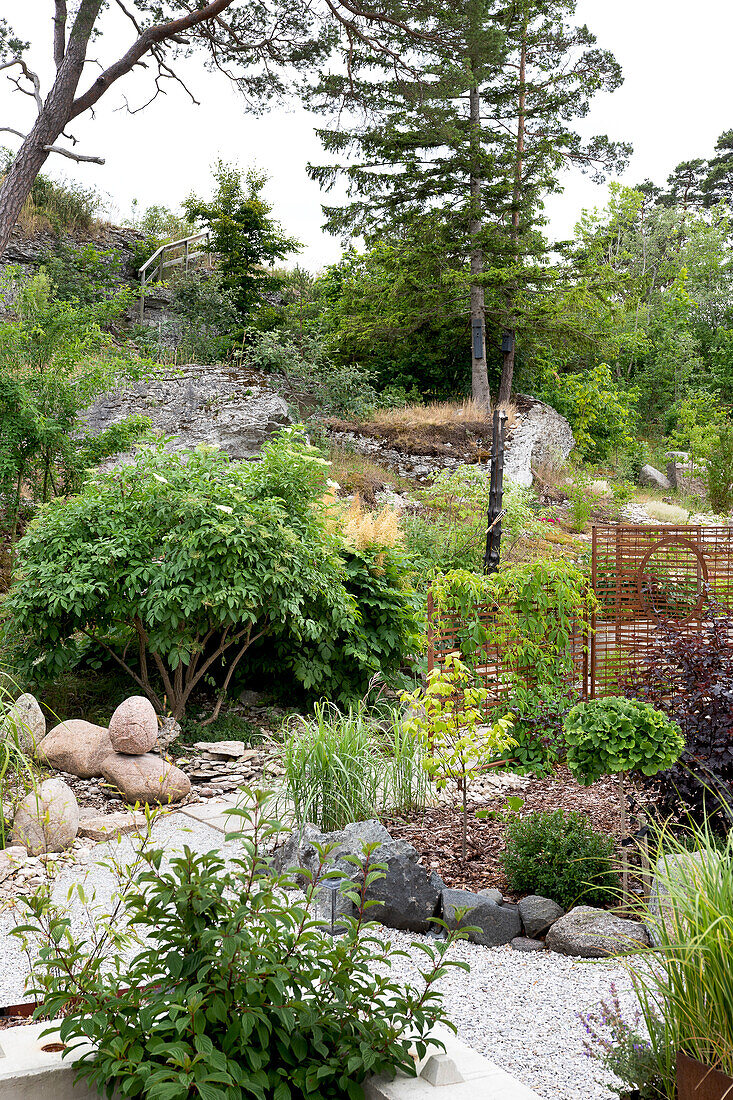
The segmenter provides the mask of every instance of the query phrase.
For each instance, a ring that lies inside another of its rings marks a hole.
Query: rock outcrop
[[[527,487],[532,485],[534,475],[533,470],[543,465],[552,466],[561,465],[567,458],[574,446],[574,437],[568,421],[552,407],[535,400],[527,410],[517,415],[517,421],[506,448],[504,471],[504,482]]]
[[[203,443],[215,446],[234,459],[253,459],[270,436],[291,423],[286,400],[266,387],[264,376],[223,366],[205,366],[189,365],[171,369],[164,374],[100,396],[83,416],[94,434],[131,415],[138,414],[149,416],[156,431],[172,438],[171,447],[175,449],[191,448]]]

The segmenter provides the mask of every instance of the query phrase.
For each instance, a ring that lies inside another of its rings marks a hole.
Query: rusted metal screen
[[[705,620],[708,593],[726,610],[733,608],[733,528],[688,525],[631,525],[609,524],[594,527],[592,537],[592,584],[599,605],[593,619],[590,643],[590,696],[616,694],[627,673],[641,667],[660,623],[670,623],[686,630],[697,631]]]
[[[531,687],[535,678],[533,668],[518,668],[512,653],[489,641],[476,646],[474,625],[485,628],[490,640],[493,626],[501,610],[506,613],[506,608],[500,609],[497,604],[485,603],[476,608],[470,623],[458,612],[437,611],[433,606],[432,593],[428,593],[428,670],[442,666],[448,654],[457,654],[473,669],[480,683],[489,692],[485,707],[490,708],[500,704],[511,691],[514,679],[519,678]],[[583,698],[587,696],[589,667],[588,624],[578,623],[570,638],[567,654],[570,658],[571,671],[564,677],[570,687],[574,685]]]

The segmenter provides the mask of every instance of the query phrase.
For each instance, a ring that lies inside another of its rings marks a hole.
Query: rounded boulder
[[[22,845],[34,856],[48,852],[57,852],[65,850],[73,844],[79,830],[79,806],[73,791],[62,779],[48,779],[27,795],[19,804],[15,813],[12,837],[14,844]]]
[[[133,755],[113,752],[104,761],[102,773],[106,781],[116,787],[129,804],[142,803],[164,805],[180,801],[188,795],[191,789],[191,784],[187,775],[172,764],[153,754]]]
[[[109,731],[112,747],[115,752],[131,755],[140,755],[148,753],[155,745],[158,735],[158,724],[156,712],[152,704],[146,697],[134,696],[127,699],[116,708],[109,723]]]
[[[10,738],[16,742],[21,751],[27,754],[34,755],[38,744],[42,741],[46,734],[46,719],[36,698],[31,693],[24,693],[15,702],[3,720],[0,735],[0,739]]]
[[[82,720],[73,719],[56,725],[37,746],[36,755],[40,762],[83,779],[102,776],[102,762],[113,751],[108,729]]]

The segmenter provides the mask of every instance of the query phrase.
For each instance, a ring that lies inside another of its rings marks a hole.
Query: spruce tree
[[[347,72],[326,77],[314,92],[314,101],[325,111],[349,109],[346,121],[319,130],[326,150],[341,160],[354,153],[354,161],[310,168],[312,176],[328,189],[341,176],[347,180],[349,203],[325,208],[330,231],[365,235],[369,241],[436,215],[442,218],[470,269],[466,316],[471,318],[472,395],[488,407],[489,393],[486,354],[486,317],[505,330],[510,349],[505,355],[500,400],[508,400],[512,385],[515,333],[528,323],[533,285],[547,287],[549,246],[542,234],[542,200],[547,193],[560,190],[560,170],[570,162],[598,175],[624,162],[629,148],[600,137],[585,143],[571,128],[571,120],[586,115],[593,94],[619,86],[620,68],[609,52],[598,49],[587,27],[571,28],[566,21],[575,10],[575,0],[472,0],[460,9],[444,0],[434,0],[431,20],[413,54],[413,79],[395,71],[386,58],[364,50],[356,51]],[[405,52],[398,32],[394,52]]]

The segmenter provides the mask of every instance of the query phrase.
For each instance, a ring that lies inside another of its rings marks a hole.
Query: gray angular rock
[[[191,789],[190,779],[178,768],[156,755],[149,753],[136,756],[112,752],[107,757],[102,764],[102,774],[107,782],[118,788],[128,803],[166,804],[179,802],[189,794]]]
[[[528,953],[546,951],[546,946],[543,941],[526,937],[517,937],[511,941],[511,946],[513,950]]]
[[[527,937],[536,938],[543,935],[565,912],[563,908],[553,900],[537,895],[529,895],[519,901],[519,911]]]
[[[132,696],[123,701],[114,711],[109,724],[109,735],[114,751],[134,755],[147,754],[154,746],[158,738],[158,729],[157,714],[150,700],[142,696]]]
[[[36,698],[31,693],[23,693],[14,703],[3,720],[0,729],[0,739],[13,738],[22,752],[31,755],[35,755],[36,748],[46,735],[46,719]]]
[[[482,897],[488,898],[498,904],[502,904],[504,900],[502,893],[498,889],[492,888],[486,888],[476,892]]]
[[[530,408],[522,414],[510,437],[506,448],[504,472],[504,482],[524,486],[531,486],[534,478],[533,469],[543,465],[561,465],[574,447],[574,437],[569,422],[551,406],[534,400]]]
[[[76,797],[70,787],[60,779],[48,779],[27,795],[19,804],[15,813],[12,836],[14,844],[24,845],[32,856],[47,852],[62,851],[71,846],[77,835],[79,827],[79,809]]]
[[[38,745],[36,754],[39,761],[59,770],[64,771],[83,779],[102,776],[102,763],[113,749],[108,729],[82,720],[73,719],[56,725]]]
[[[521,922],[518,910],[513,907],[498,904],[490,898],[466,890],[456,889],[443,889],[441,898],[443,918],[450,929],[460,927],[475,926],[479,930],[468,932],[468,941],[489,947],[499,946],[510,942],[521,934]],[[464,908],[470,910],[459,923],[455,911]]]
[[[630,953],[641,947],[648,947],[650,943],[648,931],[643,924],[619,917],[610,912],[587,906],[577,906],[552,925],[546,937],[547,947],[561,954],[585,958],[597,958]]]
[[[663,490],[668,491],[673,488],[672,484],[668,477],[661,471],[649,464],[645,464],[641,469],[639,473],[638,480],[640,486],[646,486]]]
[[[306,824],[302,830],[292,833],[272,855],[273,869],[279,873],[299,867],[315,873],[321,861],[314,844],[337,844],[331,856],[333,868],[350,881],[357,881],[358,871],[344,856],[353,855],[362,858],[363,843],[375,843],[379,846],[371,857],[371,862],[386,864],[385,876],[372,883],[366,891],[366,900],[381,903],[368,909],[368,917],[386,926],[408,931],[427,932],[431,926],[431,918],[437,914],[443,883],[439,876],[422,865],[418,851],[407,842],[393,839],[381,823],[374,819],[350,824],[342,831],[323,834],[313,824]],[[353,904],[341,896],[338,900],[337,912],[353,912]]]

